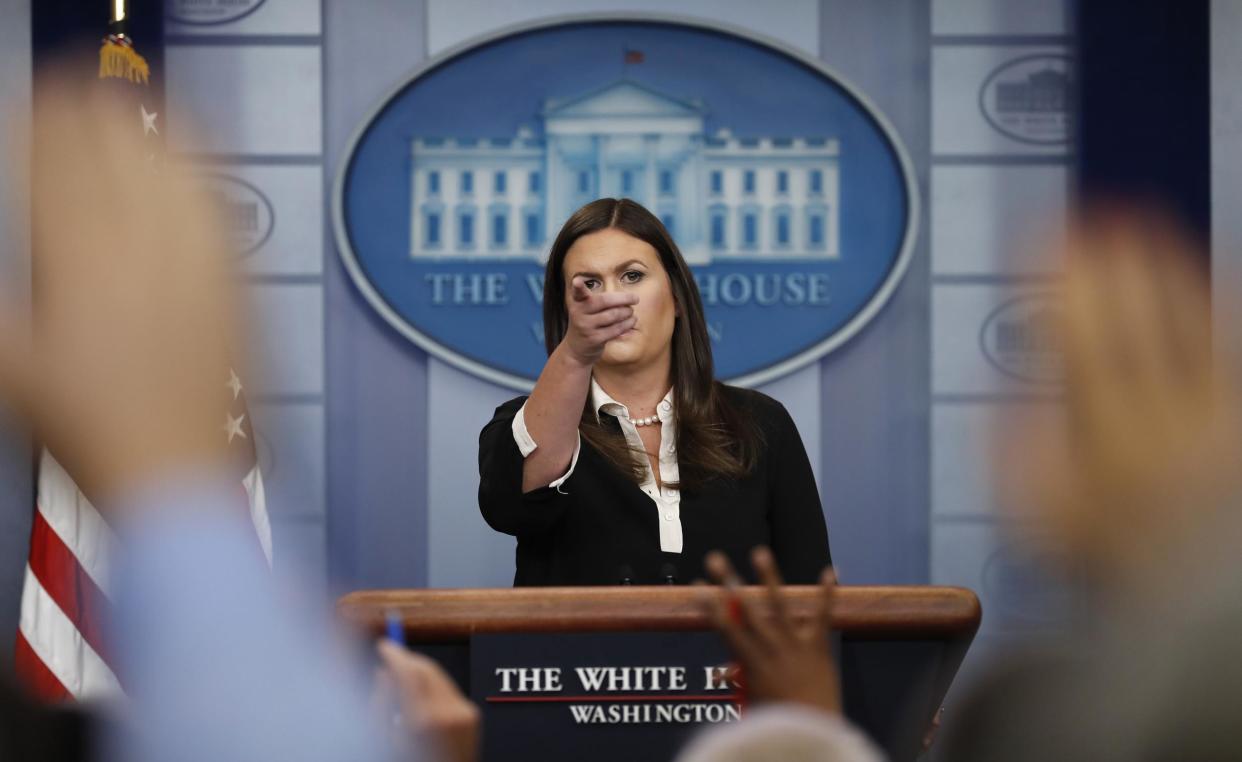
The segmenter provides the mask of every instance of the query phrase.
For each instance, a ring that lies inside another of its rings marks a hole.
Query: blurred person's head
[[[751,710],[740,723],[727,726],[716,725],[697,736],[676,758],[676,762],[769,762],[775,760],[782,762],[881,762],[883,755],[868,738],[842,718],[794,704],[779,704]]]

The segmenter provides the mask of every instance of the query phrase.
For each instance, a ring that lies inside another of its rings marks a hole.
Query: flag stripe
[[[64,701],[72,696],[60,681],[47,667],[34,651],[20,630],[16,635],[15,650],[15,672],[18,679],[36,699],[47,702]]]
[[[35,513],[29,559],[30,569],[44,589],[77,628],[87,642],[97,653],[106,656],[102,629],[107,599],[46,520],[44,511],[41,506]]]
[[[268,565],[270,569],[273,562],[272,536],[270,522],[266,505],[266,494],[259,466],[257,462],[244,479],[242,483],[246,495],[250,518],[254,525],[258,539]]]
[[[112,671],[99,655],[85,640],[75,626],[41,585],[27,565],[21,608],[20,630],[31,648],[38,657],[76,699],[119,695],[120,687]]]
[[[39,489],[22,601],[21,617],[15,655],[18,676],[36,696],[49,700],[79,699],[122,695],[122,687],[106,658],[104,630],[108,605],[108,560],[117,545],[113,532],[56,460],[44,449],[40,462]],[[256,464],[242,482],[256,538],[270,567],[272,560],[271,529],[261,471]]]
[[[62,540],[84,570],[106,595],[109,591],[109,576],[108,562],[115,542],[113,533],[95,507],[82,495],[74,481],[45,448],[41,458],[38,483],[38,500],[39,508],[49,525]]]

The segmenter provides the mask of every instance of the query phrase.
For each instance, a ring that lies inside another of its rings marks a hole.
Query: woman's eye
[[[594,290],[598,285],[600,281],[593,279],[586,279],[583,284],[589,290]]]
[[[623,279],[629,283],[635,283],[641,280],[644,276],[643,272],[630,270],[623,274]]]

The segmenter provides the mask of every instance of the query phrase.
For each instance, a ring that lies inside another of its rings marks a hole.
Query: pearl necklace
[[[659,422],[658,416],[652,416],[644,418],[634,419],[626,415],[625,418],[637,427],[647,426]]]

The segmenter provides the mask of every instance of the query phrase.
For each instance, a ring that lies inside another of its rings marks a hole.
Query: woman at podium
[[[688,265],[660,220],[633,200],[608,198],[586,204],[568,219],[552,246],[545,274],[543,320],[548,359],[531,394],[502,404],[480,434],[480,510],[491,527],[517,537],[515,586],[686,583],[704,576],[703,559],[708,550],[723,550],[738,569],[750,569],[749,550],[768,544],[787,582],[814,583],[830,559],[827,531],[810,463],[793,420],[781,404],[762,393],[724,385],[714,378],[712,353],[700,296]]]

